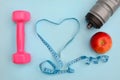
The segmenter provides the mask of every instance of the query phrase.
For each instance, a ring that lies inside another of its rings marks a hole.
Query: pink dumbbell
[[[26,11],[20,11],[22,10],[18,11],[14,11],[12,17],[13,21],[15,21],[17,25],[17,32],[15,33],[17,33],[16,37],[17,41],[17,51],[14,55],[13,53],[13,62],[16,64],[25,64],[30,62],[31,61],[31,57],[30,54],[25,52],[24,49],[24,38],[25,40],[24,36],[25,38],[24,25],[25,23],[30,20],[30,13]]]

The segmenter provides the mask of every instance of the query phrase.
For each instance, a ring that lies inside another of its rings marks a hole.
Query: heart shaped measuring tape
[[[52,62],[49,60],[43,61],[42,64],[41,62],[39,66],[41,71],[46,74],[56,74],[69,73],[73,73],[74,71],[74,69],[70,68],[71,65],[78,62],[78,61],[82,60],[86,61],[84,62],[89,65],[91,63],[98,64],[99,61],[103,62],[107,62],[109,57],[106,55],[98,56],[95,58],[93,57],[81,56],[71,61],[66,64],[66,69],[63,69],[64,65],[62,60],[61,60],[59,55],[58,54],[52,47],[39,33],[37,27],[38,29],[38,24],[44,21],[44,22],[48,22],[53,24],[55,25],[59,25],[65,21],[70,20],[76,21],[77,25],[78,25],[76,31],[72,37],[63,47],[59,52],[60,53],[74,40],[80,29],[80,23],[78,19],[74,18],[67,18],[63,20],[59,23],[56,23],[51,21],[47,19],[42,19],[37,21],[35,25],[36,27],[35,26],[36,30],[35,28],[37,34],[39,38],[47,48],[50,52],[57,63],[57,65]],[[49,64],[50,66],[50,68],[46,67],[46,65],[44,64]],[[52,66],[52,70],[51,68]]]

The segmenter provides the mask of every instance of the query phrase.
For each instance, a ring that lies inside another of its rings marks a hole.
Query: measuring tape
[[[51,46],[40,34],[41,33],[39,33],[37,28],[39,27],[38,24],[44,21],[44,22],[48,22],[53,24],[55,25],[59,25],[65,21],[70,20],[76,21],[77,25],[78,24],[77,28],[78,28],[72,37],[63,47],[60,51],[59,53],[60,53],[74,40],[80,29],[80,23],[78,19],[74,18],[67,18],[63,20],[59,23],[56,23],[51,21],[47,19],[42,19],[37,21],[35,25],[35,27],[36,33],[39,38],[47,48],[55,60],[57,64],[55,64],[51,61],[50,60],[46,60],[41,63],[40,64],[39,66],[41,71],[46,74],[55,74],[70,73],[74,73],[74,68],[73,70],[70,66],[80,61],[84,61],[86,63],[84,64],[90,65],[91,63],[96,64],[98,64],[101,60],[101,62],[106,63],[108,61],[109,57],[110,56],[104,55],[100,55],[94,58],[94,57],[81,56],[77,58],[70,61],[71,62],[66,63],[66,68],[64,69],[62,69],[65,65],[64,65],[62,60],[61,60],[59,55],[58,54]],[[52,67],[49,68],[44,64],[48,64]]]

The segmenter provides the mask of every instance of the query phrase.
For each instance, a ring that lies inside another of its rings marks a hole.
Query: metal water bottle
[[[86,19],[88,23],[87,27],[89,28],[93,27],[98,29],[102,27],[100,26],[104,26],[103,25],[114,13],[120,6],[120,0],[98,0],[97,2],[86,16]]]

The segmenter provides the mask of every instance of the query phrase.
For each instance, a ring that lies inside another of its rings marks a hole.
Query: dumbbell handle
[[[24,24],[23,22],[19,22],[18,24],[17,22],[17,31],[16,29],[17,33],[16,31],[17,35],[16,34],[17,41],[17,52],[24,52],[24,43],[25,37]]]

